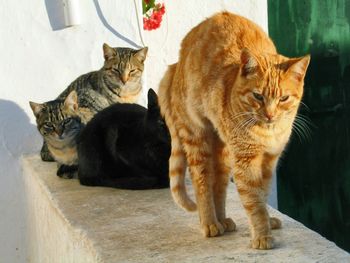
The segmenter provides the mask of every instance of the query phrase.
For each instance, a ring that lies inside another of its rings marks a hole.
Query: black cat
[[[168,129],[164,121],[161,116],[156,93],[151,88],[148,92],[148,109],[136,104],[116,104],[108,107],[95,115],[83,130],[78,141],[78,154],[79,158],[78,177],[81,184],[91,186],[103,186],[127,189],[149,189],[169,187],[168,166],[168,162],[171,150],[171,142]]]

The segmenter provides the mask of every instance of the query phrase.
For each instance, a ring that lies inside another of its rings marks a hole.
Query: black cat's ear
[[[142,64],[145,60],[147,55],[148,49],[148,47],[145,47],[137,51],[137,53],[135,53],[134,57],[140,61]]]
[[[258,71],[259,73],[260,67],[257,58],[253,55],[249,49],[245,48],[243,48],[241,52],[241,57],[240,55],[241,63],[241,75],[247,78],[252,78],[257,75]]]
[[[116,56],[116,53],[114,49],[107,44],[105,42],[103,45],[103,51],[105,60],[108,60]]]
[[[148,109],[159,108],[158,103],[158,97],[154,90],[153,89],[149,89],[148,92]]]
[[[35,117],[39,117],[38,116],[45,106],[43,105],[45,104],[41,104],[33,102],[30,101],[29,103],[32,110],[35,116]]]
[[[66,98],[64,102],[65,107],[70,110],[74,112],[75,111],[78,109],[78,98],[77,94],[75,90],[74,90],[69,93],[69,94]]]

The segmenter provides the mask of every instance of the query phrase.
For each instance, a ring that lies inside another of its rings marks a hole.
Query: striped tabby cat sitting
[[[76,140],[79,133],[84,124],[83,124],[79,113],[77,93],[73,90],[67,97],[65,100],[58,99],[41,104],[32,102],[30,102],[30,105],[36,118],[37,127],[45,142],[53,158],[57,161],[58,165],[57,175],[66,178],[72,178],[77,170],[77,163],[78,159],[76,147]]]
[[[141,78],[148,49],[147,47],[137,50],[129,48],[120,48],[122,47],[113,48],[103,43],[103,51],[105,61],[103,67],[99,70],[82,75],[74,81],[58,96],[57,100],[64,100],[72,90],[76,91],[79,108],[79,115],[83,123],[87,123],[97,112],[115,103],[135,103],[139,98],[142,89]],[[41,150],[41,157],[43,161],[55,161],[51,155],[46,144],[47,143],[44,139],[44,144]]]

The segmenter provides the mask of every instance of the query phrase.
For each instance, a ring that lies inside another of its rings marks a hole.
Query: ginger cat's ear
[[[257,74],[260,69],[260,67],[257,58],[251,53],[249,49],[245,48],[243,48],[241,52],[241,57],[240,55],[241,63],[241,75],[247,78],[253,77]]]
[[[103,45],[103,51],[105,60],[107,60],[111,58],[115,57],[116,53],[114,49],[107,44],[105,42]]]
[[[37,116],[38,118],[38,116],[44,107],[44,104],[41,104],[33,102],[30,101],[29,103],[32,110],[36,118]]]
[[[286,70],[287,74],[288,75],[292,78],[299,82],[303,80],[305,76],[310,60],[310,55],[307,55],[303,57],[290,59],[287,63],[288,67]]]
[[[76,111],[78,108],[78,99],[77,94],[75,90],[74,90],[69,93],[69,94],[66,98],[64,102],[64,104],[66,108],[72,110],[72,111]]]

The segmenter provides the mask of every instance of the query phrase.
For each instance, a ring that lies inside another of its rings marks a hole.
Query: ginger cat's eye
[[[261,94],[254,92],[253,91],[253,95],[255,99],[262,102],[264,99],[264,98]]]
[[[280,102],[284,102],[288,100],[289,96],[283,96],[280,98]]]

